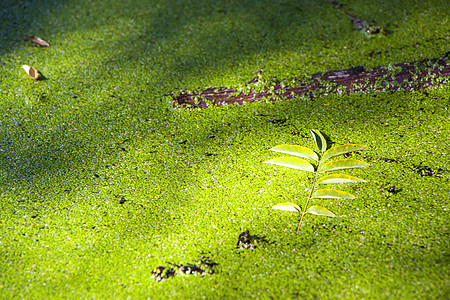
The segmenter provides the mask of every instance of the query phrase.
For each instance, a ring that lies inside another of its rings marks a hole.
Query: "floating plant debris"
[[[238,240],[236,247],[240,249],[256,249],[260,245],[263,243],[267,243],[271,244],[275,242],[270,243],[264,237],[256,235],[250,235],[249,230],[246,230],[239,235]]]
[[[158,282],[168,278],[173,277],[178,274],[179,275],[188,275],[203,276],[213,274],[215,273],[214,268],[217,264],[208,257],[202,257],[198,265],[196,264],[179,265],[168,262],[170,266],[160,266],[154,269],[151,276],[153,278]]]
[[[320,94],[329,93],[339,94],[344,93],[350,94],[360,92],[385,91],[395,91],[402,90],[407,91],[421,89],[435,85],[445,84],[449,81],[442,78],[450,76],[449,52],[442,58],[425,61],[408,63],[402,63],[374,68],[370,70],[360,66],[342,70],[323,73],[317,73],[312,75],[309,80],[290,79],[284,82],[270,80],[271,84],[262,90],[253,90],[251,84],[247,84],[245,93],[232,88],[220,87],[211,87],[199,92],[189,92],[178,91],[170,94],[175,107],[187,106],[197,108],[207,108],[211,106],[221,106],[227,104],[242,104],[246,102],[288,100],[298,96],[305,95],[313,98]]]
[[[436,171],[429,167],[425,166],[414,166],[415,171],[421,176],[440,177],[442,177],[442,172],[443,170],[439,168],[437,171]]]
[[[401,192],[402,190],[403,189],[398,189],[394,186],[390,186],[386,188],[385,189],[386,198],[388,198]]]
[[[50,44],[44,40],[36,36],[32,36],[24,35],[23,38],[32,42],[38,47],[50,47]]]
[[[408,163],[391,158],[380,158],[381,161],[388,163],[399,163],[404,167],[413,171],[423,177],[423,176],[436,177],[442,177],[442,175],[443,169],[439,168],[437,170],[433,170],[431,167],[419,165],[414,165],[410,166]]]
[[[119,204],[124,204],[126,202],[126,198],[122,195],[117,195],[115,196]]]
[[[151,277],[153,278],[158,282],[171,277],[175,276],[176,271],[172,268],[169,267],[159,266],[152,271],[152,273]]]
[[[41,78],[42,76],[40,72],[38,70],[27,65],[23,65],[22,67],[29,76],[33,79],[37,80]]]
[[[387,163],[391,163],[396,162],[398,161],[396,159],[388,158],[384,158],[381,160]]]
[[[367,37],[371,37],[374,35],[386,35],[387,31],[383,28],[382,27],[371,24],[367,21],[360,18],[354,14],[350,13],[349,10],[346,9],[343,4],[341,4],[336,1],[329,1],[335,8],[341,11],[345,14],[351,18],[351,21],[354,26],[359,30],[363,32]]]

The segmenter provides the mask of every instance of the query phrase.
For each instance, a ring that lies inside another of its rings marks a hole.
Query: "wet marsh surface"
[[[449,176],[448,153],[450,84],[446,83],[420,90],[298,96],[286,101],[268,102],[264,101],[204,109],[173,108],[171,93],[179,91],[201,91],[211,87],[244,88],[260,71],[264,83],[363,66],[367,68],[444,58],[449,49],[450,8],[448,1],[372,1],[339,1],[350,14],[386,30],[386,34],[368,36],[329,1],[230,1],[224,4],[212,1],[38,1],[7,1],[0,3],[0,254],[0,293],[7,298],[271,298],[385,298],[406,299],[445,298],[449,287]],[[262,163],[276,155],[267,149],[283,143],[313,146],[308,129],[319,129],[334,144],[358,143],[368,145],[368,151],[352,153],[352,158],[362,159],[372,166],[350,173],[369,182],[342,187],[358,197],[352,200],[320,200],[338,216],[331,219],[316,216],[308,217],[297,236],[295,214],[271,209],[272,205],[289,200],[302,205],[312,178],[307,174]],[[36,67],[46,80],[32,80],[20,66]],[[23,35],[40,37],[51,45],[43,48],[23,39]],[[183,273],[156,281],[154,276],[165,277],[158,267]],[[194,276],[185,274],[207,272],[212,264],[213,274]]]

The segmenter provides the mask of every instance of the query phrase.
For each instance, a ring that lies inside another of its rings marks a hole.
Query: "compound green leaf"
[[[343,174],[330,174],[332,175],[327,175],[322,177],[317,180],[317,184],[334,184],[349,183],[366,182],[368,182],[364,180],[354,176]]]
[[[270,149],[272,151],[279,152],[292,155],[301,157],[314,160],[317,161],[319,160],[318,155],[312,150],[306,147],[295,145],[290,145],[284,144],[282,145],[278,145]]]
[[[308,161],[295,157],[278,157],[276,158],[275,158],[265,162],[266,163],[268,163],[283,166],[290,168],[301,170],[309,172],[314,172],[314,167]]]
[[[315,215],[325,216],[330,217],[335,217],[336,215],[327,209],[323,207],[314,205],[315,206],[311,206],[306,212],[307,213]]]
[[[325,164],[320,167],[319,172],[333,171],[336,170],[345,169],[356,168],[360,168],[369,166],[370,165],[362,161],[354,159],[341,159],[339,160],[331,161]]]
[[[327,148],[327,144],[325,139],[321,133],[317,130],[310,129],[310,133],[312,136],[318,149],[323,153],[325,152]]]
[[[285,202],[276,205],[272,207],[274,209],[286,211],[290,211],[299,212],[301,211],[301,209],[297,204],[290,202]]]
[[[344,145],[340,145],[333,147],[325,152],[322,157],[323,162],[324,161],[330,158],[335,156],[344,154],[352,151],[365,150],[368,148],[367,146],[358,144],[346,144]]]
[[[334,189],[318,189],[312,196],[312,198],[331,198],[338,199],[336,198],[352,199],[356,198],[355,196],[349,193],[342,191]]]

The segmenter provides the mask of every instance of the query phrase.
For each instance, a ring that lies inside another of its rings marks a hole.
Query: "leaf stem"
[[[309,195],[305,204],[302,211],[301,216],[297,229],[297,234],[299,233],[300,227],[302,223],[303,218],[306,213],[307,208],[314,190],[317,179],[317,176],[319,172],[320,166],[322,162],[322,157],[321,155],[315,174],[314,172],[314,177],[313,182]]]

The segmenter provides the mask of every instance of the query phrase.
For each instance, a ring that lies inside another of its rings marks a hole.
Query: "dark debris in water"
[[[159,266],[152,271],[152,273],[151,277],[153,278],[158,282],[171,277],[175,276],[176,272],[173,268],[163,266]]]
[[[393,185],[394,186],[389,186],[386,188],[385,189],[386,198],[388,198],[401,192],[404,189],[398,189]]]
[[[283,119],[269,119],[268,122],[275,124],[283,124],[288,120],[285,118],[281,118]]]
[[[423,176],[438,177],[442,177],[442,171],[444,171],[440,168],[436,170],[436,171],[429,167],[425,166],[413,166],[413,167],[417,174],[418,174],[423,177]]]
[[[208,275],[216,273],[215,272],[214,268],[217,264],[208,257],[201,257],[199,264],[192,264],[180,265],[168,262],[169,266],[160,266],[154,269],[151,276],[153,278],[158,282],[169,278],[178,275],[186,275],[203,276]]]
[[[391,163],[396,162],[398,161],[396,159],[388,158],[382,158],[382,162],[383,161],[387,163]]]
[[[442,178],[442,175],[443,169],[441,168],[434,169],[428,166],[418,165],[416,165],[408,166],[407,163],[391,158],[380,158],[380,160],[386,163],[399,163],[403,165],[404,167],[409,169],[413,171],[423,177],[425,176]]]
[[[24,35],[23,38],[24,39],[30,41],[34,43],[34,46],[39,47],[50,47],[50,44],[44,40],[38,37],[33,35],[33,36]]]
[[[247,230],[239,234],[238,241],[236,247],[239,249],[254,249],[258,248],[261,244],[265,243],[266,244],[271,244],[275,242],[270,243],[268,240],[266,240],[264,236],[255,235],[251,235],[248,230]]]
[[[288,120],[288,118],[279,118],[271,117],[267,115],[261,114],[256,114],[255,116],[261,117],[266,119],[267,122],[274,124],[280,125],[285,124]]]
[[[383,28],[382,27],[371,24],[366,20],[364,20],[352,13],[342,4],[341,4],[336,1],[329,1],[334,7],[335,8],[341,11],[349,17],[350,17],[352,23],[355,27],[357,29],[361,31],[368,37],[370,37],[376,35],[386,35],[387,31]]]
[[[124,204],[126,202],[126,198],[122,195],[115,195],[114,197],[116,198],[118,203],[120,204]]]
[[[397,64],[367,69],[362,66],[341,70],[314,74],[307,80],[292,78],[287,81],[274,81],[266,90],[258,91],[250,89],[247,93],[239,92],[235,89],[224,87],[212,87],[199,91],[178,91],[170,94],[175,107],[207,108],[211,106],[221,106],[229,104],[237,104],[241,105],[248,102],[289,100],[295,97],[306,95],[311,99],[324,94],[351,94],[361,92],[388,91],[394,92],[401,90],[406,91],[422,89],[435,85],[445,84],[446,80],[436,80],[436,78],[450,77],[450,64],[448,54],[444,57],[423,61]],[[280,124],[279,120],[274,119],[271,122]]]

